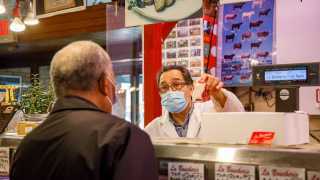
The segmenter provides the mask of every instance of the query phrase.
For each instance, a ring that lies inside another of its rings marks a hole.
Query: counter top
[[[303,168],[320,171],[320,144],[311,144],[291,146],[268,146],[246,145],[211,144],[205,143],[195,139],[188,142],[160,141],[153,141],[155,147],[156,155],[159,159],[172,159],[186,161],[197,161],[214,162],[233,163],[257,165],[275,165],[279,166]]]

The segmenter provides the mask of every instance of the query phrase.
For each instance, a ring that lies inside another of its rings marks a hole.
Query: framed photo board
[[[35,0],[34,7],[34,8],[36,12],[36,16],[39,18],[43,18],[57,15],[62,14],[79,11],[86,9],[86,0]]]

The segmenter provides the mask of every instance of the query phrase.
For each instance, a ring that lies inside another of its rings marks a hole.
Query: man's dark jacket
[[[57,101],[47,120],[25,137],[18,148],[16,152],[10,172],[10,180],[154,180],[158,179],[157,174],[156,161],[154,155],[154,151],[148,135],[138,128],[125,121],[100,110],[93,104],[83,99],[75,97],[67,97]]]

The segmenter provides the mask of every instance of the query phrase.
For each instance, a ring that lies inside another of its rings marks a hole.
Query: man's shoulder
[[[158,126],[161,124],[162,120],[162,116],[160,116],[155,118],[150,122],[149,122],[147,126],[146,125],[145,129],[151,128],[155,128],[153,127]]]
[[[154,119],[150,122],[148,124],[145,128],[144,130],[150,135],[152,135],[152,134],[156,132],[154,131],[158,131],[161,125],[162,121],[162,116],[160,116]]]
[[[119,124],[128,125],[128,121],[127,123],[125,120],[113,115],[112,114],[100,111],[84,110],[80,110],[82,111],[74,111],[61,118],[69,121],[72,123],[80,124],[83,123],[86,125],[91,126],[95,126],[95,124],[106,125]],[[55,118],[53,113],[53,117],[51,118]],[[49,120],[51,117],[52,116],[49,116]]]

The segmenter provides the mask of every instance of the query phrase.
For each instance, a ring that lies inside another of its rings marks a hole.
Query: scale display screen
[[[253,86],[320,86],[320,63],[302,63],[300,64],[276,64],[270,65],[252,66],[252,72]]]
[[[303,67],[305,68],[294,69],[280,70],[273,70],[265,71],[265,75],[264,80],[267,81],[307,81],[308,76],[307,75],[307,67]]]

